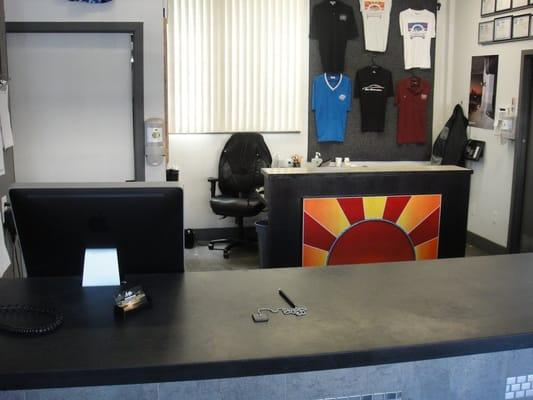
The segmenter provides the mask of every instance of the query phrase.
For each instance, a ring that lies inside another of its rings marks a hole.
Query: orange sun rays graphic
[[[440,222],[442,199],[440,195],[408,195],[402,196],[303,199],[303,221],[302,266],[307,267],[400,261],[438,259]]]

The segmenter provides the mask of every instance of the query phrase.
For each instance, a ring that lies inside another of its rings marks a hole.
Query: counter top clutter
[[[139,282],[151,297],[153,306],[125,320],[115,320],[113,313],[114,288],[81,288],[79,280],[74,278],[11,280],[0,280],[0,304],[26,304],[55,306],[64,313],[64,323],[54,334],[29,339],[0,334],[0,390],[157,382],[287,373],[402,362],[533,347],[533,254],[327,268],[190,273],[171,275],[151,275],[139,277]],[[259,307],[286,307],[285,301],[277,294],[281,287],[297,306],[307,306],[308,316],[271,315],[268,323],[253,323],[251,316]]]
[[[265,176],[276,175],[291,175],[314,174],[327,174],[350,173],[359,173],[414,172],[459,172],[472,173],[471,169],[448,165],[426,165],[413,163],[384,165],[368,165],[353,163],[351,165],[340,167],[317,167],[310,165],[304,166],[297,168],[265,168],[262,171]]]

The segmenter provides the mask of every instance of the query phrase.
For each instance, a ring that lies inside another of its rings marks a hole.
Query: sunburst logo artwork
[[[441,195],[410,195],[404,196],[334,198],[310,198],[303,201],[302,265],[306,267],[400,261],[438,259],[440,223],[442,199]]]

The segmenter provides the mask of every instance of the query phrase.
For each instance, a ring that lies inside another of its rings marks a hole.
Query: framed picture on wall
[[[496,0],[496,12],[498,12],[511,9],[511,0]]]
[[[478,42],[479,44],[488,43],[492,42],[494,38],[494,21],[489,21],[485,22],[479,23],[478,38]]]
[[[514,9],[523,7],[528,5],[529,4],[529,0],[512,0],[512,8]]]
[[[499,59],[498,55],[488,55],[486,56],[478,56],[472,57],[471,78],[469,92],[469,125],[482,129],[493,130],[496,110],[495,105],[497,86]]]
[[[494,41],[508,40],[512,38],[512,26],[513,16],[508,16],[506,17],[496,18],[494,21]]]
[[[513,21],[512,38],[524,38],[530,36],[530,27],[531,15],[527,14],[528,15],[522,15],[514,16]]]
[[[496,4],[496,0],[482,0],[481,3],[481,14],[482,16],[494,13],[496,10],[495,8]]]
[[[530,18],[530,36],[533,37],[533,15],[531,15]]]

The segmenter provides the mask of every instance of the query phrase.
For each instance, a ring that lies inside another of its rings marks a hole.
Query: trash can
[[[262,220],[255,223],[258,240],[259,253],[260,257],[260,266],[263,268],[270,266],[270,250],[269,227],[268,220]]]
[[[166,170],[166,178],[167,182],[175,182],[179,181],[179,170],[175,168],[171,168]]]

